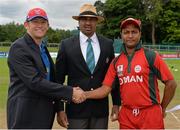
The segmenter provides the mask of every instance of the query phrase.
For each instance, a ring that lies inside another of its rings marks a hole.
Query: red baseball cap
[[[121,22],[120,28],[121,30],[127,26],[127,25],[132,24],[139,28],[140,30],[141,28],[141,21],[133,18],[128,18],[124,20]]]
[[[48,18],[46,13],[43,9],[39,8],[34,8],[30,10],[27,15],[26,20],[28,22],[34,19],[35,18],[39,17],[43,18],[48,21]]]

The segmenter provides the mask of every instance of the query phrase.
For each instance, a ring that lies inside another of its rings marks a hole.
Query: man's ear
[[[140,30],[140,35],[141,37],[142,33]]]
[[[27,30],[28,26],[28,22],[26,20],[24,23],[24,26]]]

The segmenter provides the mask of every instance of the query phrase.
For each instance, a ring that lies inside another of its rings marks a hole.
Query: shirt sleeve
[[[166,63],[165,62],[157,52],[156,55],[156,56],[154,64],[155,68],[157,68],[157,69],[159,72],[160,76],[159,77],[162,82],[170,80],[173,80],[174,78]]]
[[[109,67],[104,80],[103,83],[103,85],[108,85],[106,86],[112,87],[112,85],[114,81],[116,76],[116,72],[114,64],[114,60],[116,59],[113,59]]]

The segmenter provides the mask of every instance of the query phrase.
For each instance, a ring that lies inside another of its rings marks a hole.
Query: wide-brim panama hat
[[[120,27],[121,30],[127,26],[127,25],[132,24],[139,28],[140,30],[141,28],[141,21],[137,19],[131,18],[132,17],[128,18],[122,21]]]
[[[80,19],[78,18],[85,17],[93,17],[97,18],[98,22],[101,22],[105,19],[103,17],[98,15],[95,7],[91,4],[85,4],[80,8],[80,12],[78,16],[72,16],[73,19],[78,20]]]

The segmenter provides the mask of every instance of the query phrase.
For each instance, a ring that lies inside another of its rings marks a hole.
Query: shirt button
[[[91,79],[93,79],[93,76],[91,76]]]
[[[55,104],[55,101],[52,101],[52,104]]]
[[[95,89],[92,88],[89,90],[93,91]]]

